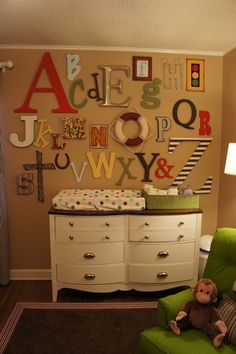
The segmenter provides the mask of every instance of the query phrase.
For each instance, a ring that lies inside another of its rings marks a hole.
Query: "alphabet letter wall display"
[[[161,63],[162,61],[162,63],[163,85],[165,89],[173,89],[171,88],[178,89],[182,89],[182,81],[183,83],[182,75],[183,77],[182,70],[182,65],[179,61],[179,59],[175,59],[171,61],[170,61],[166,58],[162,58]]]
[[[67,77],[70,81],[74,80],[76,76],[80,73],[81,69],[82,68],[78,65],[80,57],[76,54],[67,54]]]
[[[97,178],[101,177],[101,169],[103,165],[103,167],[105,171],[105,176],[107,179],[111,179],[112,177],[113,169],[115,161],[116,155],[115,151],[110,153],[110,158],[109,163],[104,152],[99,153],[98,161],[97,166],[94,160],[93,154],[91,152],[87,152],[87,154],[86,154],[91,167],[92,171],[94,177]]]
[[[143,101],[141,101],[141,106],[146,109],[155,109],[159,107],[160,105],[160,99],[156,98],[158,97],[153,97],[160,93],[160,89],[159,86],[161,82],[162,81],[158,78],[154,78],[153,82],[151,83],[146,83],[143,87],[144,94],[142,95]]]
[[[37,109],[31,108],[29,105],[33,94],[38,93],[53,93],[58,101],[59,107],[55,109],[51,109],[53,113],[77,113],[78,111],[70,107],[69,103],[64,92],[63,87],[61,83],[55,67],[49,52],[46,52],[44,55],[33,80],[24,102],[22,106],[14,110],[17,113],[37,113]],[[51,84],[51,87],[37,87],[38,82],[43,71],[45,71]]]
[[[90,125],[89,129],[90,131],[90,149],[99,148],[107,148],[108,144],[108,125],[103,124],[100,124],[96,125]]]
[[[42,119],[38,120],[38,122],[40,125],[39,132],[36,141],[34,143],[35,146],[39,147],[41,141],[42,147],[43,148],[45,147],[50,143],[45,140],[44,136],[48,134],[48,133],[52,133],[52,130],[50,126],[48,126],[46,130],[43,131],[44,124],[46,121],[45,119]]]
[[[42,163],[42,153],[36,150],[36,164],[23,164],[24,169],[27,171],[33,170],[37,170],[38,190],[38,199],[40,202],[44,202],[44,195],[43,176],[43,170],[54,170],[55,168],[54,164],[52,163]]]
[[[122,82],[120,79],[116,84],[112,83],[112,72],[117,71],[123,71],[129,78],[130,74],[130,68],[126,66],[99,66],[99,67],[103,72],[103,101],[104,102],[100,103],[100,106],[109,107],[126,107],[130,104],[131,100],[131,97],[129,97],[124,101],[119,103],[115,102],[117,103],[112,102],[111,95],[111,90],[117,90],[120,95],[123,91]]]
[[[209,126],[210,118],[210,113],[207,111],[199,111],[200,121],[199,135],[211,135],[211,129],[212,131],[210,124]]]
[[[157,163],[158,168],[155,171],[155,176],[160,179],[167,178],[174,178],[170,174],[171,171],[174,166],[175,165],[169,165],[167,164],[167,160],[164,158],[158,158]]]
[[[164,142],[165,140],[163,136],[163,132],[165,131],[169,131],[171,129],[172,123],[170,118],[168,117],[156,117],[157,125],[157,137],[156,141],[159,142]]]
[[[75,163],[73,162],[70,163],[71,166],[77,182],[80,183],[82,179],[82,177],[84,173],[84,171],[87,165],[88,165],[87,161],[84,161],[82,165],[81,171],[79,176],[78,174],[75,167]]]
[[[212,140],[211,138],[170,138],[169,143],[168,151],[169,153],[173,153],[178,145],[183,142],[199,142],[199,143],[195,150],[190,157],[186,163],[172,183],[171,186],[173,187],[179,186],[179,185],[184,183],[189,174],[202,156],[205,152],[209,145],[211,144]],[[205,190],[201,193],[210,193],[211,189],[211,185],[210,184],[210,189],[203,189]],[[211,182],[212,184],[212,180],[211,178]],[[209,188],[209,184],[208,182],[208,186]]]
[[[177,124],[187,129],[194,129],[194,127],[191,127],[191,124],[195,121],[196,117],[196,108],[193,102],[187,99],[180,99],[182,100],[178,100],[174,105],[172,113],[173,114],[173,118]],[[191,112],[191,117],[188,122],[185,123],[183,122],[179,119],[178,110],[181,104],[183,104],[184,103],[190,106]]]
[[[37,116],[21,116],[20,119],[21,121],[25,121],[25,140],[21,141],[19,139],[17,134],[15,133],[10,134],[10,141],[14,146],[19,147],[26,147],[32,144],[34,140],[34,122],[37,121]]]
[[[142,165],[144,169],[144,178],[140,181],[143,182],[151,182],[153,181],[149,178],[150,170],[150,169],[158,156],[161,154],[157,153],[152,153],[152,158],[149,164],[147,164],[144,158],[145,154],[146,153],[135,153],[135,154],[138,158]]]
[[[34,189],[33,178],[33,174],[31,173],[23,173],[17,175],[17,194],[20,195],[28,195],[33,193]]]
[[[128,158],[128,162],[129,163],[125,164],[124,159],[123,157],[117,157],[117,159],[121,164],[123,168],[123,171],[121,176],[120,177],[120,178],[116,184],[117,185],[119,186],[122,185],[123,181],[124,178],[127,173],[128,180],[129,179],[136,179],[137,177],[132,176],[129,170],[130,165],[133,160],[136,160],[133,158]]]

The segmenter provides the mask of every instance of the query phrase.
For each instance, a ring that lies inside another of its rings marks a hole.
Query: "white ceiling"
[[[86,46],[117,47],[145,48],[151,50],[189,52],[193,51],[200,52],[211,52],[217,54],[223,54],[236,46],[236,0],[0,0],[0,47],[37,45],[48,46],[82,47]]]

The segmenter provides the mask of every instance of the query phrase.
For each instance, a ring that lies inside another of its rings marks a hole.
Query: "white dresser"
[[[70,288],[94,292],[106,292],[135,289],[141,291],[157,291],[184,285],[193,286],[197,280],[199,256],[199,244],[200,240],[202,211],[198,209],[192,210],[148,210],[140,212],[68,212],[51,209],[49,213],[50,223],[50,234],[53,302],[57,300],[57,292],[62,288]]]

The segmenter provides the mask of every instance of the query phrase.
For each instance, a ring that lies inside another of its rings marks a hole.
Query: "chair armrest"
[[[190,288],[185,290],[184,290],[176,294],[167,296],[163,298],[160,298],[158,302],[158,325],[163,328],[168,330],[170,320],[174,320],[176,316],[182,307],[183,305],[189,301],[193,300],[192,289]]]

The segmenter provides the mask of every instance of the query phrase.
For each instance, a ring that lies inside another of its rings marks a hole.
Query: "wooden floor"
[[[13,308],[17,302],[52,302],[51,287],[51,281],[47,280],[36,281],[12,281],[6,285],[0,285],[0,331],[9,316]],[[139,292],[131,290],[132,291],[118,291],[111,293],[91,293],[69,289],[61,289],[58,294],[58,302],[84,302],[119,301],[157,301],[159,298],[181,290],[179,289],[174,289],[166,291],[154,292]]]

